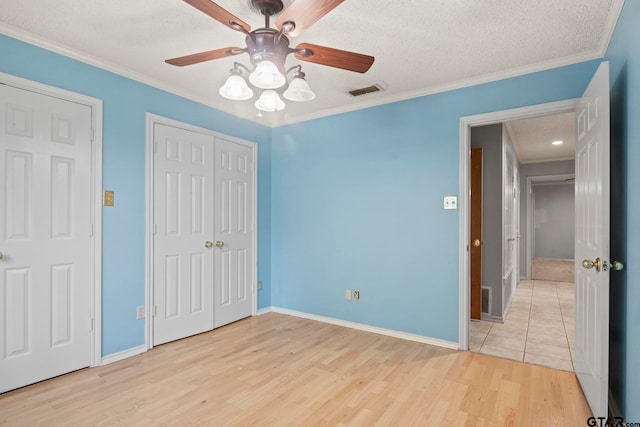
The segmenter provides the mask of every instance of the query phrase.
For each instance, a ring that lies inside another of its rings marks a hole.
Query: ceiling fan
[[[253,72],[241,64],[235,62],[230,79],[236,76],[235,83],[240,84],[241,67],[250,72],[250,82],[256,87],[273,91],[286,83],[286,76],[291,70],[296,70],[292,84],[298,79],[297,86],[304,86],[290,97],[284,94],[286,98],[298,101],[313,99],[314,94],[310,90],[299,65],[285,71],[284,67],[287,56],[292,53],[299,60],[360,73],[368,72],[374,61],[373,56],[307,43],[301,43],[291,49],[289,37],[297,36],[345,0],[296,0],[283,11],[284,6],[282,0],[250,0],[251,6],[265,17],[265,27],[252,30],[250,26],[211,0],[184,0],[185,2],[230,28],[246,35],[246,47],[229,47],[168,59],[166,63],[177,66],[185,66],[246,53],[250,56],[250,60],[255,68]],[[229,94],[229,86],[224,93],[225,85],[219,92],[225,97],[238,100],[249,98],[254,94],[248,86],[241,91],[236,85]],[[278,29],[270,28],[270,17],[280,13],[275,25]],[[277,105],[274,109],[262,109],[266,111],[278,111]],[[300,95],[307,89],[310,93]],[[261,109],[257,102],[255,106]]]

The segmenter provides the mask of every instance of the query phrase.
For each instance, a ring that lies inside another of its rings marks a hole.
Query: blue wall
[[[144,322],[135,318],[135,306],[144,305],[145,273],[145,152],[146,112],[153,113],[259,143],[259,211],[258,215],[259,247],[258,273],[268,294],[270,287],[270,230],[269,187],[271,130],[135,81],[25,43],[0,35],[0,71],[6,73],[94,97],[103,100],[103,188],[115,191],[116,206],[103,209],[103,356],[144,344]],[[261,307],[270,305],[270,297],[264,298],[264,290],[259,294]]]
[[[409,100],[274,129],[272,144],[272,305],[458,342],[458,262],[459,222],[458,211],[443,211],[443,195],[457,195],[459,187],[459,119],[466,116],[579,97],[597,68],[599,60]],[[345,301],[344,289],[360,289],[361,302]]]
[[[640,42],[640,2],[636,0],[627,0],[606,55],[611,64],[612,128],[612,258],[625,262],[625,271],[611,274],[611,311],[612,321],[610,355],[610,377],[612,390],[627,422],[640,422],[640,370],[637,365],[640,358],[640,242],[640,224],[637,220],[640,209],[640,168],[636,167],[640,156]]]

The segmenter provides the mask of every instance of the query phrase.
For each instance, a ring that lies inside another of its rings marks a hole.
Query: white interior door
[[[9,390],[89,366],[91,362],[91,172],[91,107],[0,84],[0,251],[2,255],[0,262],[0,392]]]
[[[609,257],[609,175],[610,147],[609,64],[605,61],[599,67],[576,109],[576,196],[575,200],[576,226],[575,268],[576,276],[576,338],[575,371],[594,415],[600,417],[607,417],[608,381],[609,274],[608,269]]]
[[[255,254],[253,246],[255,227],[254,202],[254,180],[255,168],[252,149],[244,145],[217,138],[216,143],[215,187],[216,191],[216,218],[215,222],[216,238],[216,279],[215,302],[215,327],[221,326],[252,315],[254,303],[253,298],[255,289],[254,276]]]
[[[156,123],[153,128],[154,150],[154,309],[153,340],[156,345],[213,329],[214,250],[213,246],[214,230],[213,180],[214,176],[214,136]]]

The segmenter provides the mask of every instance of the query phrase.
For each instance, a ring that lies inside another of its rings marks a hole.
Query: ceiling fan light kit
[[[283,110],[285,108],[285,104],[280,97],[277,92],[271,89],[268,89],[263,91],[259,99],[254,104],[257,109],[261,111],[270,112],[275,112]]]
[[[266,89],[276,89],[282,87],[286,82],[286,78],[278,69],[278,68],[274,62],[267,60],[263,60],[257,64],[256,68],[249,76],[249,80],[251,84],[259,88]]]
[[[228,99],[233,100],[246,100],[252,98],[254,94],[252,89],[248,86],[246,82],[241,75],[237,74],[233,74],[228,77],[225,83],[219,90],[220,95]]]
[[[254,105],[261,111],[280,111],[286,107],[276,90],[283,87],[287,81],[286,77],[291,71],[296,70],[288,87],[282,94],[288,100],[301,102],[314,100],[315,95],[305,78],[300,65],[295,65],[285,72],[285,62],[288,55],[292,53],[299,60],[361,73],[367,72],[374,62],[374,57],[357,53],[306,43],[302,43],[294,48],[289,47],[289,36],[297,36],[303,31],[343,2],[345,0],[296,0],[282,12],[284,6],[281,0],[249,0],[252,8],[260,12],[265,18],[265,28],[260,28],[252,31],[249,25],[210,0],[184,0],[185,2],[230,28],[246,35],[246,48],[229,47],[165,60],[169,65],[184,66],[246,53],[250,56],[250,61],[255,68],[252,72],[245,66],[236,62],[229,76],[219,91],[220,95],[228,99],[240,101],[250,99],[254,93],[242,76],[241,67],[249,73],[249,82],[256,88],[265,89]],[[279,30],[270,28],[270,17],[281,12],[276,24]]]
[[[308,83],[305,79],[305,74],[301,70],[299,65],[298,70],[289,85],[287,90],[282,94],[287,100],[299,102],[312,101],[315,97],[315,93],[311,89]]]

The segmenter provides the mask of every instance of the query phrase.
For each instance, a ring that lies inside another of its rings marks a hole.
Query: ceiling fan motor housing
[[[247,51],[250,56],[251,63],[255,66],[262,61],[267,60],[271,61],[284,73],[284,66],[287,56],[296,50],[289,47],[289,39],[275,29],[266,28],[262,28],[253,31],[246,37]]]

